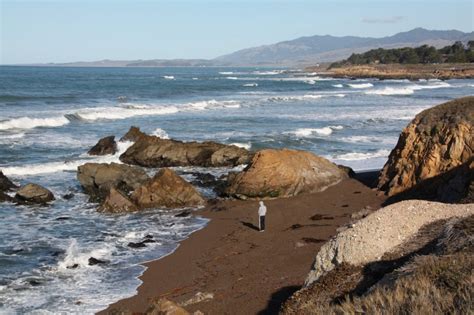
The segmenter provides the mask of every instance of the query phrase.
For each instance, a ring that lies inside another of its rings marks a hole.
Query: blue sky
[[[344,0],[308,1],[230,0],[208,1],[204,0],[144,1],[104,0],[86,1],[26,1],[0,0],[1,39],[0,37],[0,64],[83,61],[106,59],[208,58],[212,58],[244,48],[312,35],[351,35],[381,37],[418,27],[433,29],[457,29],[468,32],[473,30],[473,0],[431,0],[427,1],[391,0]]]

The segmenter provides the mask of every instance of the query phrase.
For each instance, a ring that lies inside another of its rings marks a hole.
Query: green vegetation
[[[469,41],[466,46],[461,42],[457,42],[450,46],[438,49],[432,46],[424,45],[419,47],[413,48],[408,47],[395,49],[374,49],[361,54],[352,54],[348,59],[331,64],[330,68],[352,65],[381,64],[425,64],[448,63],[467,63],[474,62],[474,41]]]

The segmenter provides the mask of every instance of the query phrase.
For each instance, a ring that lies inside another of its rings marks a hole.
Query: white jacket
[[[260,206],[258,210],[258,215],[261,216],[265,216],[267,211],[267,209],[263,202],[264,201],[260,201]]]

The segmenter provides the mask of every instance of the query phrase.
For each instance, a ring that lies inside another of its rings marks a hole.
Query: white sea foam
[[[58,117],[44,118],[36,118],[24,117],[14,118],[0,122],[0,130],[23,129],[31,129],[39,127],[59,127],[67,124],[70,122],[67,118],[63,116]]]
[[[115,120],[126,119],[131,117],[140,116],[163,115],[173,114],[178,112],[180,110],[174,106],[155,106],[140,104],[127,104],[126,107],[113,107],[89,108],[80,110],[73,115],[81,119],[90,121],[101,120]]]
[[[410,85],[402,87],[386,87],[382,89],[377,89],[366,91],[365,94],[372,95],[410,95],[419,90],[428,89],[433,89],[446,88],[453,87],[449,83],[443,82],[434,82],[434,83],[423,85],[415,84],[417,85]]]
[[[369,88],[374,86],[373,84],[369,83],[360,83],[358,84],[348,84],[348,86],[352,87],[350,88],[360,89],[364,89]]]
[[[256,87],[259,85],[256,83],[248,83],[243,85],[245,87]]]
[[[284,73],[284,70],[272,70],[270,71],[254,71],[251,73],[258,75],[276,75]]]
[[[200,80],[196,77],[193,77],[192,80]]]
[[[226,77],[226,79],[231,80],[238,80],[238,77],[231,76],[227,76],[229,77]]]
[[[335,84],[331,86],[338,88],[343,88],[343,84]]]
[[[10,134],[0,135],[0,141],[5,140],[11,140],[20,139],[25,137],[25,133],[23,132],[18,132],[20,133]]]
[[[250,142],[246,143],[233,143],[229,144],[232,145],[242,148],[249,150],[250,150],[252,145],[251,144]]]
[[[162,77],[165,79],[170,80],[175,80],[175,77],[171,75],[166,75]]]
[[[277,101],[299,101],[317,99],[325,98],[330,97],[337,97],[342,98],[346,96],[347,95],[339,93],[337,94],[309,94],[294,96],[279,96],[271,97],[266,100],[274,102]]]
[[[221,71],[223,72],[219,72],[219,74],[224,75],[231,75],[235,73],[231,71]]]
[[[183,111],[204,110],[208,109],[223,108],[239,108],[240,106],[240,102],[233,100],[220,101],[214,100],[210,100],[206,101],[201,101],[188,103],[183,106]]]
[[[67,272],[71,270],[71,268],[89,268],[89,258],[93,257],[100,260],[110,260],[112,252],[112,244],[102,244],[102,248],[97,248],[91,251],[82,251],[77,244],[76,239],[71,239],[71,242],[66,250],[66,254],[63,260],[58,262],[58,270]]]
[[[377,143],[395,145],[397,141],[397,137],[388,137],[368,136],[351,136],[347,137],[343,137],[338,140],[349,143]]]
[[[331,157],[335,160],[350,161],[360,160],[364,160],[383,157],[387,157],[390,153],[390,150],[384,149],[380,149],[380,150],[373,152],[365,152],[367,153],[355,152],[347,153]]]
[[[162,139],[169,139],[169,136],[166,131],[160,128],[158,128],[151,134],[158,137]]]
[[[332,134],[334,130],[339,130],[343,129],[343,126],[326,126],[328,127],[318,128],[300,128],[294,131],[288,133],[296,135],[295,136],[299,137],[303,137],[322,136],[328,136]]]
[[[134,142],[122,142],[117,142],[118,151],[115,155],[95,156],[90,156],[86,154],[82,155],[80,159],[61,162],[53,162],[34,164],[28,164],[20,166],[14,166],[2,167],[2,170],[5,175],[16,176],[25,176],[69,171],[75,171],[79,166],[89,162],[102,163],[120,163],[119,156],[126,151],[127,148],[131,146]]]

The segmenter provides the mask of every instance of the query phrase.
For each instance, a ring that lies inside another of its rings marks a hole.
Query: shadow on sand
[[[243,225],[249,228],[253,229],[257,231],[259,231],[259,228],[255,225],[249,222],[241,221],[240,221],[242,225]]]

